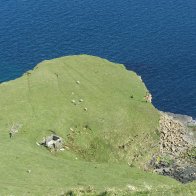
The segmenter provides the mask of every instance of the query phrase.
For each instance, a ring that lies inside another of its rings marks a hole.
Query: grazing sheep
[[[84,100],[83,99],[79,99],[79,102],[83,102]]]
[[[75,105],[76,105],[76,101],[74,100],[70,101]]]
[[[74,129],[72,128],[70,128],[70,131],[74,131]]]

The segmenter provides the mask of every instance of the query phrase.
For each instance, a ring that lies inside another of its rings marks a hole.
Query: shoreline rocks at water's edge
[[[178,180],[183,183],[186,183],[191,181],[196,180],[196,154],[195,156],[196,150],[196,120],[189,116],[164,112],[160,112],[161,117],[159,122],[160,142],[160,150],[159,154],[154,155],[150,163],[153,168],[155,172],[163,175],[170,176]]]
[[[165,113],[172,117],[174,118],[172,119],[175,119],[179,121],[186,126],[190,126],[188,127],[192,126],[196,126],[196,119],[193,119],[191,116],[179,114],[175,114],[170,112],[167,112]]]

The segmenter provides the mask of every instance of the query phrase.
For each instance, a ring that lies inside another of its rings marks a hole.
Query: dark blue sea
[[[28,70],[33,68],[40,61],[66,55],[81,54],[87,54],[99,56],[115,62],[124,63],[128,69],[136,71],[142,78],[153,95],[153,102],[156,107],[161,110],[190,115],[196,118],[196,0],[120,0],[45,0],[1,0],[0,7],[0,82],[10,80],[18,77]]]

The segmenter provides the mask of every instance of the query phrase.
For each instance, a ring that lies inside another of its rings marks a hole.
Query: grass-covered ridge
[[[16,80],[0,84],[0,152],[1,156],[0,179],[0,193],[21,195],[21,193],[33,195],[59,194],[73,187],[86,186],[90,185],[101,191],[111,187],[119,188],[134,187],[132,191],[143,191],[159,188],[175,186],[179,184],[173,179],[148,173],[138,169],[139,167],[143,168],[145,163],[157,149],[158,136],[156,131],[158,126],[159,114],[152,104],[145,102],[143,98],[147,90],[144,84],[134,72],[127,71],[123,65],[115,64],[101,58],[84,55],[64,57],[40,63],[35,68]],[[45,149],[35,144],[45,136],[50,135],[52,130],[64,139],[67,147],[65,151],[56,153],[51,153]],[[17,123],[23,125],[19,132],[10,140],[8,132],[12,123]]]

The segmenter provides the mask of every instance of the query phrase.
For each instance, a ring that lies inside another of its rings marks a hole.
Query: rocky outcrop
[[[196,136],[195,129],[196,125],[195,120],[188,116],[169,113],[160,112],[161,115],[159,123],[160,139],[160,150],[159,154],[155,155],[151,161],[151,165],[154,167],[154,171],[160,174],[170,176],[184,183],[191,181],[196,180],[196,154],[195,156],[196,148]]]
[[[170,115],[169,115],[166,113],[161,112],[160,123],[159,121],[160,127],[159,129],[160,133],[160,152],[163,153],[168,153],[177,156],[181,153],[184,152],[191,147],[192,143],[188,141],[188,128],[182,122]]]
[[[189,165],[191,164],[184,165],[177,163],[176,162],[171,165],[169,165],[165,163],[161,162],[163,163],[155,164],[155,168],[154,170],[155,172],[165,176],[170,176],[183,183],[185,183],[196,180],[196,167],[194,166]]]
[[[49,136],[43,138],[43,141],[39,144],[43,146],[44,146],[49,149],[52,150],[58,150],[56,151],[60,150],[63,150],[64,144],[63,139],[60,137],[56,135],[53,134]]]

